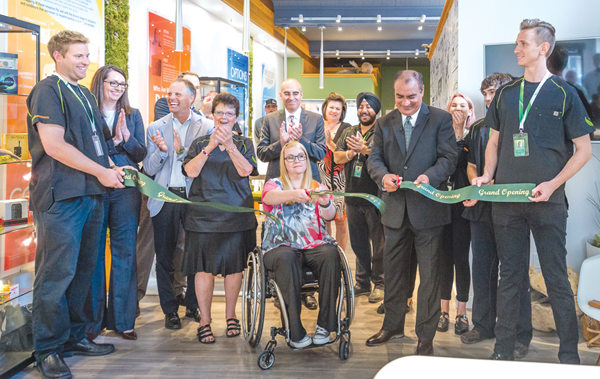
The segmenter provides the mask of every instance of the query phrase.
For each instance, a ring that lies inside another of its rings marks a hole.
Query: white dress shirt
[[[174,156],[171,174],[169,182],[169,187],[186,187],[185,177],[182,172],[182,161],[176,160],[177,153],[178,152],[174,151],[175,156]],[[171,112],[174,133],[176,131],[179,135],[181,140],[182,146],[186,138],[188,129],[191,122],[192,111],[190,109],[190,113],[186,121],[182,125],[176,117],[175,118]],[[175,139],[175,135],[173,138]]]

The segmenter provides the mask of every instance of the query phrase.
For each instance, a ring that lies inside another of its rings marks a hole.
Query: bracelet
[[[333,203],[331,200],[332,199],[330,199],[328,204],[325,206],[321,206],[322,209],[326,209],[330,208]]]
[[[182,146],[177,152],[178,155],[181,155],[185,150],[186,149]]]
[[[206,149],[204,147],[201,152],[208,157],[210,156],[210,153],[208,153],[204,150]]]
[[[119,167],[115,165],[111,165],[110,168],[110,169],[114,169],[115,167]]]
[[[345,154],[347,159],[350,160],[354,158],[352,157],[353,158],[348,157],[348,152],[350,151],[354,151],[352,150],[347,150]]]
[[[226,151],[230,154],[234,152],[234,151],[238,149],[236,147],[235,145],[230,148],[226,149]]]

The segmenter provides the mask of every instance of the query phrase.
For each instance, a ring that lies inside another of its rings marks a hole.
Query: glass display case
[[[16,19],[0,15],[0,171],[0,377],[9,377],[33,362],[32,314],[31,310],[36,240],[31,213],[28,208],[29,190],[29,183],[31,176],[31,159],[29,153],[27,139],[27,114],[26,99],[34,85],[40,80],[40,26]]]
[[[197,102],[197,106],[201,105],[202,101],[207,94],[212,91],[216,91],[217,93],[224,92],[228,92],[237,98],[240,103],[240,113],[237,121],[244,136],[248,136],[248,130],[247,126],[248,120],[248,108],[246,100],[247,96],[247,88],[244,83],[228,79],[217,77],[200,77],[200,92],[201,98]]]

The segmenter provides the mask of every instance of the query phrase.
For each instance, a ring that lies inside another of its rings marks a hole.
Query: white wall
[[[479,88],[484,76],[484,44],[509,43],[514,42],[519,30],[520,22],[526,18],[538,18],[552,24],[556,29],[556,39],[571,39],[600,36],[600,25],[597,20],[600,13],[600,0],[571,0],[567,4],[561,0],[486,0],[483,8],[481,0],[455,0],[459,2],[458,55],[458,91],[467,95],[475,102],[476,114],[484,115],[484,104]],[[585,256],[585,240],[600,231],[595,221],[595,213],[587,199],[588,194],[595,193],[595,183],[600,182],[600,145],[594,145],[594,158],[577,174],[567,182],[566,188],[570,207],[567,228],[568,265],[578,271]],[[532,264],[537,265],[535,254]]]
[[[191,29],[191,70],[202,76],[218,76],[227,78],[227,47],[242,52],[242,33],[230,24],[219,19],[199,6],[188,0],[183,0],[183,22],[185,26]],[[129,59],[129,95],[132,106],[139,108],[147,126],[148,120],[148,10],[170,20],[174,20],[175,12],[175,0],[130,0],[129,42],[130,46]],[[262,93],[261,82],[261,63],[268,63],[277,69],[277,89],[281,85],[283,73],[283,57],[260,44],[255,37],[254,42],[254,50],[253,91],[255,115],[260,115]]]

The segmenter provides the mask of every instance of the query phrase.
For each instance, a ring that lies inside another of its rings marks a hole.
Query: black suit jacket
[[[457,158],[456,140],[452,125],[452,116],[443,110],[431,107],[423,103],[413,130],[408,151],[406,151],[404,132],[401,114],[397,109],[376,121],[372,150],[367,162],[368,171],[373,180],[380,186],[385,175],[390,174],[398,175],[407,181],[413,181],[423,174],[427,176],[432,186],[445,191],[447,179],[455,170]],[[387,212],[382,218],[382,223],[391,228],[400,228],[406,211],[412,225],[417,229],[423,229],[441,226],[451,222],[450,206],[431,200],[412,190],[400,189],[391,193],[383,192],[382,197],[387,206]]]
[[[262,139],[257,148],[257,154],[260,160],[264,162],[268,162],[268,168],[265,182],[272,178],[280,176],[280,156],[282,148],[280,141],[280,131],[281,125],[285,120],[285,108],[265,116],[261,133]],[[306,148],[311,164],[312,176],[315,181],[320,182],[320,174],[316,163],[324,158],[327,150],[324,129],[324,122],[323,117],[319,114],[301,109],[300,122],[302,126],[302,136],[299,142]]]

